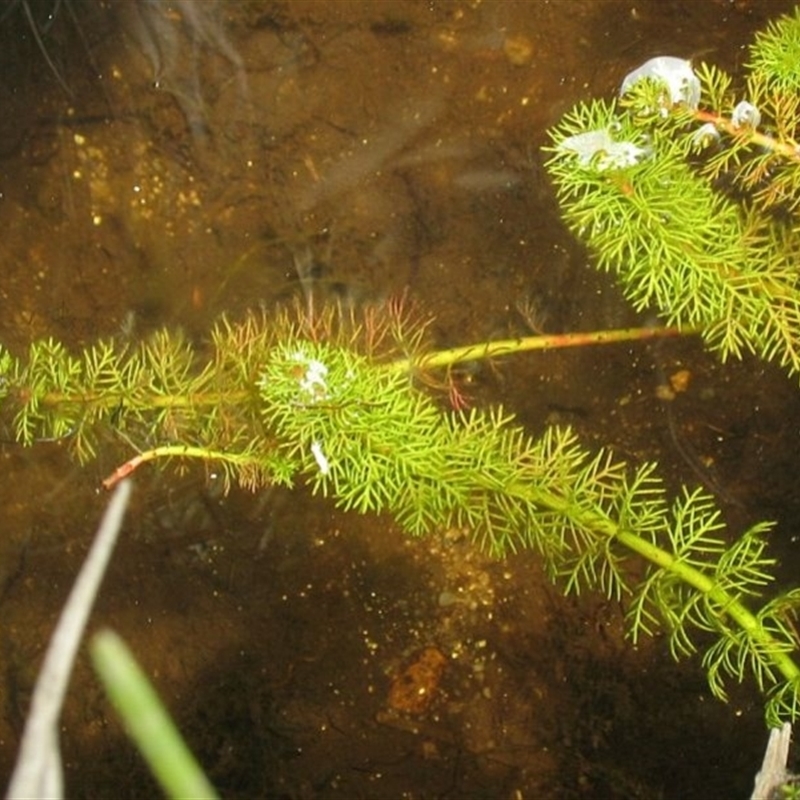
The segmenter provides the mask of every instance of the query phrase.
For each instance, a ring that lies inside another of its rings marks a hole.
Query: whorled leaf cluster
[[[800,91],[800,35],[800,7],[796,7],[793,12],[769,23],[763,31],[757,33],[748,64],[749,69],[755,74],[764,78],[775,90],[793,93]]]

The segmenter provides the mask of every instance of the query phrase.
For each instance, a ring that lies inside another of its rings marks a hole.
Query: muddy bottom
[[[565,231],[541,162],[547,129],[578,101],[612,94],[624,73],[656,54],[701,58],[736,71],[755,30],[792,6],[783,2],[558,0],[443,2],[87,2],[21,3],[0,22],[0,227],[0,342],[17,354],[32,340],[51,335],[74,349],[105,335],[138,338],[163,325],[180,328],[201,347],[216,316],[290,301],[358,307],[406,292],[435,317],[432,335],[438,347],[531,333],[606,329],[643,324]],[[224,493],[199,470],[139,470],[133,505],[91,624],[117,629],[137,654],[213,783],[225,798],[696,798],[748,796],[767,740],[761,700],[750,685],[734,690],[727,705],[712,698],[697,660],[675,665],[660,638],[633,645],[624,638],[624,606],[593,594],[565,598],[530,552],[493,562],[459,529],[413,540],[386,518],[345,514],[303,489]],[[470,405],[504,404],[534,436],[553,423],[572,424],[588,447],[608,446],[629,463],[656,460],[669,487],[700,484],[715,495],[733,532],[761,518],[778,520],[773,543],[784,582],[796,583],[800,391],[778,371],[752,360],[721,366],[692,338],[526,355],[468,367],[456,377]],[[57,441],[15,446],[5,419],[0,492],[0,775],[9,776],[43,650],[107,499],[98,484],[132,451],[112,430],[92,463],[78,467]],[[73,678],[60,736],[69,798],[146,798],[160,791],[125,738],[85,658]]]

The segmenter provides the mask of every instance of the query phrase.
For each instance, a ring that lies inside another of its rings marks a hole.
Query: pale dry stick
[[[52,637],[34,690],[16,765],[6,796],[7,800],[27,798],[51,798],[58,800],[63,797],[63,775],[58,741],[59,719],[75,657],[92,606],[117,539],[131,491],[131,485],[123,482],[114,494],[104,515],[92,547],[76,580]]]

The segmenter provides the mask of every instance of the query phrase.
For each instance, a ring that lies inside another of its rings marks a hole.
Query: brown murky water
[[[137,337],[163,324],[182,327],[200,341],[215,316],[304,294],[359,303],[407,290],[436,316],[435,336],[442,346],[523,332],[520,301],[534,305],[547,331],[616,327],[636,319],[561,227],[539,153],[547,128],[578,100],[612,92],[623,74],[652,55],[700,56],[735,70],[754,31],[792,4],[751,0],[566,0],[191,2],[73,0],[69,5],[29,1],[34,14],[57,13],[42,38],[57,78],[40,51],[19,5],[0,27],[0,342],[19,353],[32,338],[52,335],[75,347],[109,333]],[[759,700],[744,689],[727,707],[709,698],[698,664],[674,665],[658,640],[634,650],[621,638],[621,609],[596,597],[562,598],[528,553],[492,563],[452,532],[430,541],[406,540],[385,520],[344,515],[301,491],[222,495],[197,474],[140,472],[133,508],[92,623],[112,625],[133,645],[222,796],[233,798],[695,798],[748,796],[766,739]],[[778,518],[776,541],[786,578],[796,583],[800,494],[796,485],[800,394],[791,382],[757,362],[719,366],[693,340],[528,356],[471,375],[474,403],[504,402],[534,433],[555,418],[575,425],[588,444],[610,444],[628,460],[658,459],[670,484],[703,482],[716,493],[734,527],[759,518]],[[58,445],[2,446],[0,573],[0,772],[11,768],[40,656],[106,500],[96,487],[123,454],[112,447],[88,468],[76,468]],[[86,663],[78,665],[62,732],[69,797],[152,797],[157,791],[111,714]],[[691,388],[670,404],[657,400],[656,388],[681,368],[692,372]],[[414,705],[414,688],[429,681],[432,701]]]

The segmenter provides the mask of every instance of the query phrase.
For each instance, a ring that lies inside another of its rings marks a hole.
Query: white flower
[[[641,79],[650,78],[660,81],[666,84],[669,90],[671,104],[684,103],[692,109],[696,109],[699,103],[701,91],[700,81],[692,70],[690,61],[670,56],[659,56],[649,60],[639,67],[626,75],[621,86],[620,95],[624,95],[628,91]]]

